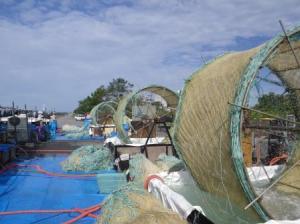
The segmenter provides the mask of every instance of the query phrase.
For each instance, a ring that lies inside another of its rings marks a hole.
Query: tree
[[[105,95],[106,100],[119,101],[119,100],[122,96],[127,94],[132,91],[132,89],[134,85],[130,83],[126,80],[122,78],[116,78],[118,79],[113,79],[109,84],[106,90],[106,97]]]
[[[84,99],[79,101],[79,105],[74,111],[74,113],[81,114],[87,113],[87,112],[91,111],[92,108],[99,103],[103,101],[105,96],[106,90],[104,86],[103,85],[97,88],[97,89]]]
[[[74,113],[80,114],[84,114],[85,113],[90,112],[93,107],[102,102],[112,100],[118,102],[121,96],[127,94],[132,91],[132,89],[134,85],[130,83],[126,80],[122,78],[118,78],[112,80],[107,87],[106,87],[102,85],[99,87],[93,92],[88,96],[82,100],[79,101],[79,105],[74,111]]]
[[[258,102],[253,108],[273,115],[274,115],[282,117],[286,117],[289,114],[295,114],[295,110],[292,98],[292,95],[289,93],[285,95],[272,93],[270,93],[259,97]],[[251,112],[251,118],[255,119],[259,119],[265,116],[259,113],[253,112]]]

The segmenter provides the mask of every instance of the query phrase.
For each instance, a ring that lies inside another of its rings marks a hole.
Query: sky
[[[21,107],[25,104],[30,108],[46,106],[57,111],[73,111],[80,101],[101,85],[107,85],[113,78],[122,77],[134,84],[136,89],[152,84],[164,85],[176,91],[183,88],[185,79],[202,66],[203,62],[229,51],[239,51],[249,49],[265,42],[281,31],[278,20],[282,20],[287,29],[300,23],[300,0],[294,0],[153,0],[14,0],[0,0],[0,105],[11,105],[12,100]]]

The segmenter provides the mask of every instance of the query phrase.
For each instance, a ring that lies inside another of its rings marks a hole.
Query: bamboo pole
[[[259,113],[270,117],[285,121],[291,123],[295,124],[300,125],[300,123],[298,122],[292,121],[278,116],[274,115],[258,110],[243,106],[239,105],[229,102],[228,103],[228,104],[247,110]]]

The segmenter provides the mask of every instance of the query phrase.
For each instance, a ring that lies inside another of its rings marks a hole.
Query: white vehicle
[[[74,117],[76,121],[81,121],[85,119],[86,117],[83,115],[77,115]]]

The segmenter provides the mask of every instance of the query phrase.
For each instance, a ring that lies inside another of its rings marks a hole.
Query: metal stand
[[[166,121],[160,120],[154,120],[151,126],[150,132],[148,134],[147,139],[144,145],[139,146],[129,145],[110,145],[110,149],[114,152],[113,153],[115,159],[119,157],[118,148],[133,148],[140,147],[140,152],[144,154],[145,154],[146,158],[148,158],[149,157],[148,150],[149,147],[157,147],[162,146],[166,147],[166,155],[168,155],[168,150],[171,145],[172,149],[172,154],[176,157],[178,158],[178,155],[175,148],[173,144],[172,138],[170,134],[169,129],[170,128],[167,124]],[[153,131],[156,126],[163,128],[164,128],[170,141],[170,143],[162,143],[152,144],[148,144],[151,137]]]
[[[172,153],[175,157],[179,158],[178,157],[177,153],[173,144],[172,138],[169,131],[169,125],[168,127],[165,121],[163,121],[155,120],[152,124],[150,131],[148,134],[147,139],[145,143],[145,145],[141,146],[141,153],[145,153],[146,158],[148,158],[148,152],[147,147],[152,146],[166,146],[166,155],[168,155],[168,146],[171,146],[172,148]],[[165,143],[158,144],[154,144],[148,145],[148,143],[150,139],[155,126],[162,127],[164,128],[170,141],[170,144],[163,144]],[[161,125],[163,126],[158,126]]]

